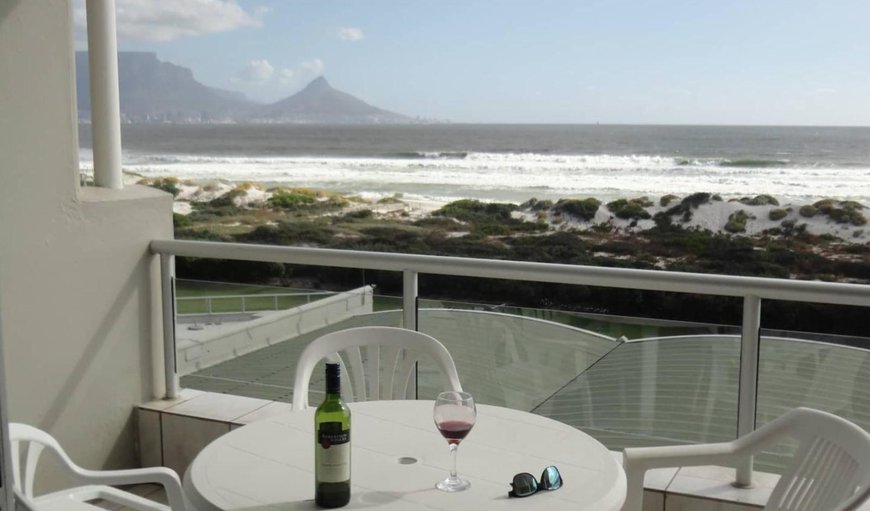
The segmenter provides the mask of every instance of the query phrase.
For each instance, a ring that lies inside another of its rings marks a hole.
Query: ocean
[[[219,180],[322,189],[373,198],[398,194],[409,199],[448,201],[460,198],[520,202],[530,198],[547,199],[596,197],[602,199],[711,192],[727,198],[768,194],[785,201],[806,202],[828,197],[856,200],[870,206],[870,128],[581,125],[476,125],[454,124],[394,126],[241,125],[127,125],[123,126],[124,169],[147,177],[170,176],[203,182]],[[93,168],[89,125],[80,125],[81,165],[84,170]]]

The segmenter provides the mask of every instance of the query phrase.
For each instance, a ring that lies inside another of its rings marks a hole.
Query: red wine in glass
[[[450,450],[452,464],[450,476],[436,484],[436,488],[442,491],[451,492],[461,491],[470,487],[470,482],[457,476],[456,469],[456,454],[459,444],[470,432],[476,422],[476,408],[472,395],[457,391],[450,391],[440,393],[434,403],[433,416],[435,424],[441,434],[448,442]]]
[[[473,423],[461,420],[445,420],[436,424],[437,428],[445,439],[447,439],[449,444],[457,444],[468,435],[473,426]]]

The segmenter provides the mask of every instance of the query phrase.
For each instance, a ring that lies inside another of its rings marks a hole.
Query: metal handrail
[[[743,307],[737,417],[737,432],[740,437],[754,430],[756,420],[761,303],[763,299],[870,307],[870,285],[790,280],[782,279],[573,265],[425,255],[199,241],[175,240],[153,240],[150,245],[151,251],[161,256],[161,268],[164,285],[164,353],[165,357],[167,398],[175,397],[177,390],[177,374],[168,372],[175,365],[174,328],[166,324],[175,321],[171,290],[174,256],[181,256],[393,271],[403,273],[403,326],[416,330],[417,281],[419,273],[528,281],[737,297],[743,298]],[[752,458],[737,469],[735,486],[746,487],[752,484]]]
[[[155,240],[150,243],[151,251],[157,254],[237,260],[394,271],[413,271],[420,273],[544,282],[738,297],[753,296],[764,299],[865,306],[870,307],[870,286],[859,284],[788,280],[783,279],[616,268],[472,258],[360,251],[185,240]]]

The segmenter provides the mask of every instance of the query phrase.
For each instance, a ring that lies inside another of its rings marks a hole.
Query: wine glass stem
[[[456,479],[457,477],[456,460],[457,456],[458,444],[451,443],[449,446],[452,461],[450,475],[451,479]]]

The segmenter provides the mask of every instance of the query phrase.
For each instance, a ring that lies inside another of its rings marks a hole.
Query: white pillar
[[[116,31],[115,4],[114,0],[87,0],[86,6],[87,14],[88,49],[89,63],[94,179],[96,186],[117,189],[121,189],[123,185],[121,166],[121,142],[117,44]]]
[[[756,296],[745,296],[743,304],[743,322],[742,326],[738,398],[737,437],[743,436],[755,430],[756,420],[758,380],[759,363],[761,300]],[[752,487],[753,460],[751,456],[737,468],[735,486],[743,488]]]

